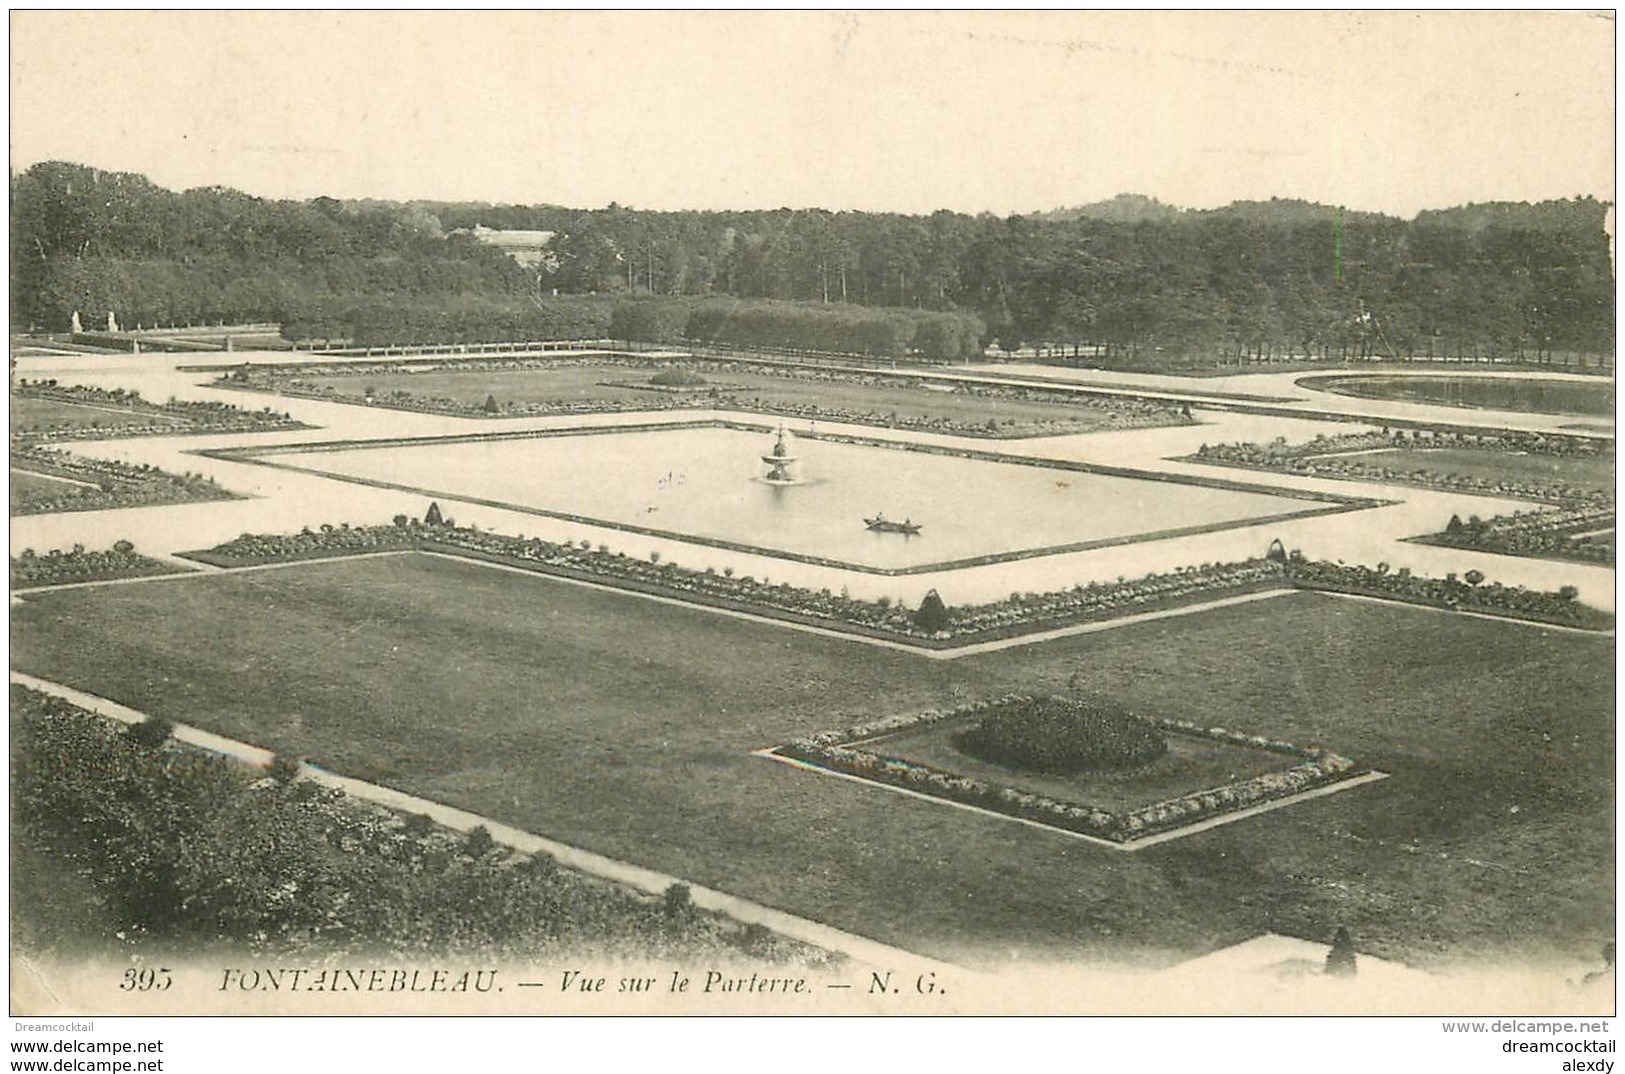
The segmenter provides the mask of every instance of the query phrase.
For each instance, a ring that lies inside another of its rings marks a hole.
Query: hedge
[[[289,780],[155,735],[143,736],[58,698],[13,685],[11,693],[13,825],[18,835],[72,863],[97,891],[132,943],[161,938],[171,947],[226,942],[258,951],[429,953],[478,952],[486,959],[527,958],[567,952],[606,956],[749,957],[765,961],[820,961],[828,954],[710,913],[671,914],[663,900],[566,869],[547,854],[520,855],[496,844],[482,828],[465,835],[361,801],[307,780]]]

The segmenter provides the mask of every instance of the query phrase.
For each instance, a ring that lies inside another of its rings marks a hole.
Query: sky
[[[1196,209],[1242,199],[1299,198],[1401,215],[1474,201],[1590,196],[1614,201],[1614,20],[1581,12],[538,12],[34,12],[10,14],[11,168],[58,159],[144,174],[166,188],[224,185],[262,196],[457,200],[667,209],[823,208],[896,211],[1033,212],[1135,192]]]

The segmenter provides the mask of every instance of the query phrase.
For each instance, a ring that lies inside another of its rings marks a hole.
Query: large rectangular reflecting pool
[[[528,437],[500,436],[276,453],[276,464],[351,480],[421,491],[428,497],[471,500],[621,528],[882,572],[908,572],[1243,525],[1346,508],[1349,504],[1147,476],[1142,477],[806,437],[789,439],[791,484],[769,483],[763,457],[775,445],[773,432],[726,427],[642,428]],[[918,535],[872,531],[864,520],[877,515],[920,525]]]

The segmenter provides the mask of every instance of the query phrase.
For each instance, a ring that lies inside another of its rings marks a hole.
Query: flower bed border
[[[1204,444],[1197,452],[1176,461],[1314,479],[1423,488],[1431,491],[1550,504],[1562,507],[1613,505],[1612,489],[1588,489],[1559,482],[1545,485],[1514,479],[1508,488],[1490,484],[1487,479],[1430,470],[1398,471],[1368,468],[1357,460],[1372,451],[1449,449],[1496,453],[1546,453],[1562,457],[1567,453],[1543,450],[1555,444],[1586,445],[1588,455],[1612,454],[1613,444],[1599,445],[1589,438],[1562,434],[1524,433],[1510,430],[1472,431],[1445,426],[1423,425],[1419,430],[1428,432],[1426,439],[1408,438],[1385,425],[1381,433],[1348,434],[1290,445],[1247,443]],[[1233,453],[1251,450],[1247,457],[1238,457]]]
[[[1616,521],[1616,514],[1610,510],[1594,519],[1562,522],[1549,528],[1528,531],[1527,537],[1545,539],[1547,547],[1518,547],[1503,539],[1506,535],[1497,525],[1519,519],[1523,512],[1494,516],[1483,521],[1481,529],[1473,530],[1463,526],[1457,534],[1448,529],[1407,538],[1412,543],[1497,555],[1613,568],[1616,559],[1614,547],[1588,546],[1562,530],[1573,529],[1588,532],[1587,527],[1597,530],[1613,529]],[[1588,547],[1595,549],[1591,555],[1581,551]]]
[[[227,569],[364,555],[423,552],[479,561],[541,574],[932,651],[941,652],[1264,592],[1300,590],[1350,594],[1415,606],[1484,614],[1521,622],[1597,631],[1612,629],[1613,616],[1570,601],[1560,602],[1568,616],[1543,615],[1536,609],[1501,608],[1473,600],[1477,590],[1459,583],[1449,590],[1456,603],[1394,588],[1426,583],[1442,588],[1446,580],[1381,575],[1368,569],[1294,558],[1287,560],[1258,559],[1209,566],[1226,574],[1187,576],[1185,572],[1154,574],[1120,583],[1057,591],[1043,596],[1061,598],[1062,605],[1034,608],[1031,617],[1019,617],[1021,602],[1003,601],[967,606],[972,613],[999,620],[985,627],[927,632],[916,625],[906,608],[824,595],[800,587],[776,586],[666,563],[658,565],[611,552],[534,538],[528,539],[461,528],[412,524],[404,526],[347,527],[285,536],[249,534],[211,549],[181,553],[180,557]],[[254,538],[280,547],[243,554],[231,546]],[[778,593],[799,594],[799,600],[786,603],[767,598]],[[1076,594],[1093,600],[1065,606]],[[826,601],[832,607],[820,611],[813,598]],[[998,609],[1013,603],[1011,618]]]
[[[478,405],[412,395],[363,399],[289,384],[303,377],[385,375],[407,365],[422,365],[447,373],[543,370],[559,366],[602,366],[644,370],[670,364],[671,360],[608,351],[591,355],[543,356],[451,356],[447,358],[352,363],[318,373],[306,364],[264,364],[255,368],[263,375],[261,381],[234,380],[230,373],[241,366],[221,367],[228,373],[211,386],[286,397],[465,418],[529,418],[568,414],[651,413],[690,408],[682,396],[749,389],[720,383],[677,391],[641,383],[601,382],[616,387],[649,390],[672,397],[669,405],[610,400],[548,408],[486,412]],[[957,390],[998,399],[998,392],[1034,390],[1058,395],[1053,405],[1112,414],[1124,419],[1085,429],[1033,428],[1033,421],[1000,430],[981,423],[946,420],[935,427],[911,421],[894,422],[877,420],[867,412],[831,407],[811,416],[813,420],[981,439],[1015,440],[1197,424],[1177,405],[1155,396],[1022,385],[966,382],[955,385]],[[906,388],[922,388],[919,378],[878,369],[845,369],[774,361],[689,355],[687,361],[711,366],[748,365],[769,376],[778,368],[815,372],[824,378],[842,381],[875,380]],[[770,414],[780,418],[805,419],[809,416],[790,406],[779,408],[724,399],[706,400],[706,409]]]
[[[931,710],[817,733],[757,752],[770,758],[788,760],[852,778],[984,810],[1111,843],[1125,849],[1142,840],[1229,814],[1243,811],[1374,773],[1344,755],[1217,727],[1203,727],[1192,722],[1144,715],[1138,717],[1167,733],[1243,746],[1300,759],[1291,767],[1212,788],[1206,788],[1136,808],[1116,811],[1017,789],[859,747],[878,738],[947,721],[968,718],[1002,705],[1033,700],[1028,694],[1012,694],[946,710]]]
[[[1433,533],[1404,539],[1410,543],[1492,555],[1595,567],[1612,568],[1617,564],[1614,554],[1591,556],[1568,551],[1563,548],[1553,548],[1541,551],[1521,550],[1481,543],[1474,543],[1452,539],[1441,533]]]
[[[185,405],[159,404],[144,400],[137,394],[122,401],[80,398],[74,386],[46,386],[30,382],[19,384],[12,389],[13,397],[51,402],[138,418],[167,419],[164,423],[69,427],[39,430],[17,430],[9,433],[10,443],[22,446],[75,442],[174,436],[228,435],[309,430],[318,428],[266,408],[256,411],[234,407],[218,412],[222,420],[212,423],[202,419],[198,413],[187,413]]]
[[[1298,558],[1287,562],[1289,584],[1306,591],[1340,594],[1449,611],[1456,611],[1542,625],[1601,632],[1613,630],[1614,616],[1550,592],[1495,585],[1479,587],[1456,581],[1453,573],[1444,579],[1411,576],[1404,572],[1388,577],[1364,567]],[[1530,598],[1557,598],[1557,603],[1548,602],[1554,612],[1531,608],[1520,609],[1492,603],[1484,594],[1503,592]],[[1396,590],[1393,585],[1402,583],[1427,584],[1440,592],[1428,594]],[[1556,608],[1572,614],[1554,614]],[[1294,572],[1311,572],[1312,576]]]
[[[20,445],[13,440],[10,461],[12,470],[47,478],[56,477],[76,482],[83,492],[55,501],[46,500],[10,505],[11,517],[169,506],[247,499],[244,495],[221,487],[202,475],[179,475],[154,467],[143,468],[118,461],[76,456],[63,449],[32,443]],[[140,502],[116,502],[123,495],[130,495]],[[103,487],[102,481],[114,483],[114,488]]]
[[[10,585],[12,593],[133,578],[151,578],[193,573],[188,569],[132,552],[120,555],[122,561],[78,574],[67,574],[46,579],[19,577],[18,571],[26,562],[21,556],[10,556]],[[75,566],[73,554],[61,554],[34,556],[34,562],[48,566]],[[102,556],[111,557],[114,553],[101,552]]]
[[[1411,476],[1370,474],[1321,470],[1311,472],[1286,465],[1274,465],[1228,460],[1209,455],[1192,454],[1176,457],[1172,461],[1315,480],[1337,481],[1371,485],[1388,485],[1417,488],[1449,494],[1547,504],[1562,507],[1579,503],[1606,502],[1612,498],[1605,493],[1590,497],[1570,497],[1557,494],[1514,490],[1510,491],[1449,482],[1434,471],[1415,471]],[[1337,454],[1314,458],[1338,458]]]
[[[1158,595],[956,635],[949,633],[928,634],[906,623],[910,613],[894,606],[896,616],[884,623],[866,623],[785,607],[742,596],[708,593],[615,572],[644,561],[596,550],[567,550],[571,559],[587,562],[570,563],[475,548],[446,538],[460,530],[439,530],[417,527],[401,531],[392,527],[372,527],[348,531],[356,534],[385,531],[392,536],[373,545],[319,545],[279,554],[240,555],[226,550],[232,542],[210,549],[178,553],[178,557],[227,570],[276,564],[292,564],[333,559],[418,552],[483,563],[670,600],[933,651],[944,652],[1056,630],[1253,594],[1288,591],[1291,584],[1278,577],[1224,583],[1169,595]],[[680,577],[710,574],[666,563],[661,570]],[[493,534],[480,534],[480,538],[532,543]],[[763,584],[769,591],[784,588]]]

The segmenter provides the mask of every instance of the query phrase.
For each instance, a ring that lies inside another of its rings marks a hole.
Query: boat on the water
[[[918,535],[921,530],[922,526],[906,519],[900,522],[886,519],[883,514],[878,513],[872,518],[864,517],[864,522],[868,530],[875,532],[890,533],[897,533],[905,535]]]

